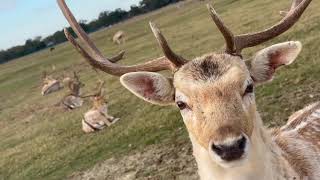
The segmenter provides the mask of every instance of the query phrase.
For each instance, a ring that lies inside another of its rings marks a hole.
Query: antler
[[[103,87],[105,83],[105,81],[101,80],[99,80],[97,84],[97,92],[93,94],[85,95],[87,96],[82,96],[82,98],[94,97],[98,96],[102,96],[102,93]]]
[[[285,16],[291,11],[295,9],[303,0],[292,0],[292,4],[290,10],[288,11],[280,11],[280,15]]]
[[[74,80],[78,82],[79,81],[79,77],[76,71],[73,71],[74,79]]]
[[[180,56],[174,53],[169,46],[165,38],[162,34],[160,30],[158,29],[154,23],[150,22],[150,25],[151,29],[155,36],[158,42],[158,43],[162,49],[162,50],[165,55],[175,66],[179,67],[186,63],[187,61],[187,60]]]
[[[235,36],[232,33],[224,24],[212,6],[208,5],[209,10],[212,18],[214,22],[223,35],[227,44],[226,49],[226,53],[237,55],[241,55],[241,51],[246,48],[255,46],[265,42],[285,32],[293,26],[299,19],[312,0],[293,0],[292,4],[291,9],[285,17],[279,22],[273,26],[265,30],[258,32],[248,34],[244,34]]]
[[[46,71],[43,71],[41,76],[42,78],[43,79],[44,79],[48,76]]]
[[[68,21],[70,25],[81,41],[84,43],[88,50],[85,50],[74,38],[68,31],[67,29],[63,29],[67,38],[70,42],[75,48],[92,66],[112,75],[119,76],[129,72],[144,71],[149,71],[153,72],[165,70],[174,70],[179,67],[186,62],[183,58],[177,55],[171,50],[164,37],[158,29],[151,23],[151,27],[159,43],[163,50],[165,57],[161,57],[157,59],[146,62],[145,63],[131,66],[126,66],[113,63],[119,58],[105,58],[81,27],[77,22],[75,18],[70,10],[67,6],[64,0],[57,0],[58,3],[64,15]]]
[[[102,96],[103,87],[105,83],[105,81],[101,80],[99,80],[98,85],[98,90],[96,94],[96,95],[101,96]]]
[[[109,58],[110,62],[115,63],[123,59],[124,55],[125,55],[125,51],[121,51],[119,54],[113,57]]]

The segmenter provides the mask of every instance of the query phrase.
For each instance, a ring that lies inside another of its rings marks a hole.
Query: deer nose
[[[246,144],[247,144],[247,140],[245,136],[241,136],[241,137],[234,141],[223,144],[216,144],[212,143],[211,148],[213,151],[215,153],[223,160],[228,162],[238,160],[242,157],[245,152]]]

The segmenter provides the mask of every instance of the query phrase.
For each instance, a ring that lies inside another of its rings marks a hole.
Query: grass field
[[[183,141],[188,138],[186,131],[178,131],[180,127],[184,127],[178,111],[173,108],[158,107],[146,103],[132,95],[121,86],[117,77],[112,77],[101,72],[97,73],[91,69],[69,44],[65,43],[57,47],[52,53],[47,50],[0,65],[0,179],[64,179],[74,172],[90,168],[97,163],[114,156],[123,156],[133,151],[138,151],[150,145],[164,142]],[[148,26],[148,21],[153,20],[161,29],[174,49],[190,59],[207,52],[219,50],[223,47],[223,39],[211,21],[204,3],[195,1],[186,3],[182,8],[178,9],[174,6],[170,6],[153,13],[133,19],[115,26],[110,29],[97,32],[91,35],[94,41],[104,54],[110,56],[121,50],[127,50],[126,58],[119,63],[128,64],[133,64],[157,57],[162,55]],[[320,1],[314,0],[299,22],[290,31],[268,43],[245,52],[247,57],[257,50],[273,43],[291,40],[300,40],[303,44],[303,50],[297,61],[288,67],[281,69],[272,83],[259,87],[257,91],[258,107],[267,125],[273,126],[283,124],[289,115],[309,103],[320,99],[320,20]],[[55,76],[65,72],[80,71],[80,78],[85,84],[84,93],[89,92],[95,85],[98,78],[106,80],[106,88],[110,106],[110,114],[122,119],[113,126],[98,133],[86,135],[81,131],[81,121],[83,113],[91,107],[88,100],[83,107],[74,111],[64,111],[53,106],[65,95],[65,90],[43,97],[40,93],[40,80],[42,69],[50,70],[52,65],[56,66]],[[268,27],[280,19],[279,11],[290,7],[291,0],[215,0],[215,7],[227,24],[237,33],[251,32]],[[118,47],[112,44],[111,37],[119,29],[125,30],[128,35],[127,43]]]

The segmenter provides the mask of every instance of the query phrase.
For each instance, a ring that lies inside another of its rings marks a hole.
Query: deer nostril
[[[236,140],[233,144],[229,144],[225,145],[223,144],[217,145],[213,143],[211,146],[211,148],[215,154],[216,153],[219,156],[224,160],[227,161],[231,161],[236,160],[241,158],[244,153],[246,147],[246,143],[247,141],[246,137],[242,136],[239,140]]]
[[[240,150],[244,150],[246,145],[246,138],[244,136],[237,142],[238,144],[238,146]]]
[[[223,147],[221,146],[217,146],[214,144],[213,143],[211,147],[212,149],[216,154],[220,156],[221,155],[223,154]]]

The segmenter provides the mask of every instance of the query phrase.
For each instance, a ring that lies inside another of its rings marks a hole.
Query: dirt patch
[[[136,152],[130,155],[125,156],[118,158],[112,158],[107,160],[102,163],[98,164],[91,169],[84,172],[75,173],[69,177],[69,179],[76,180],[103,180],[101,179],[110,180],[132,180],[136,179],[141,180],[189,180],[198,180],[197,170],[196,163],[192,155],[192,146],[188,143],[184,143],[177,145],[156,145],[148,147],[146,150],[140,152]]]

